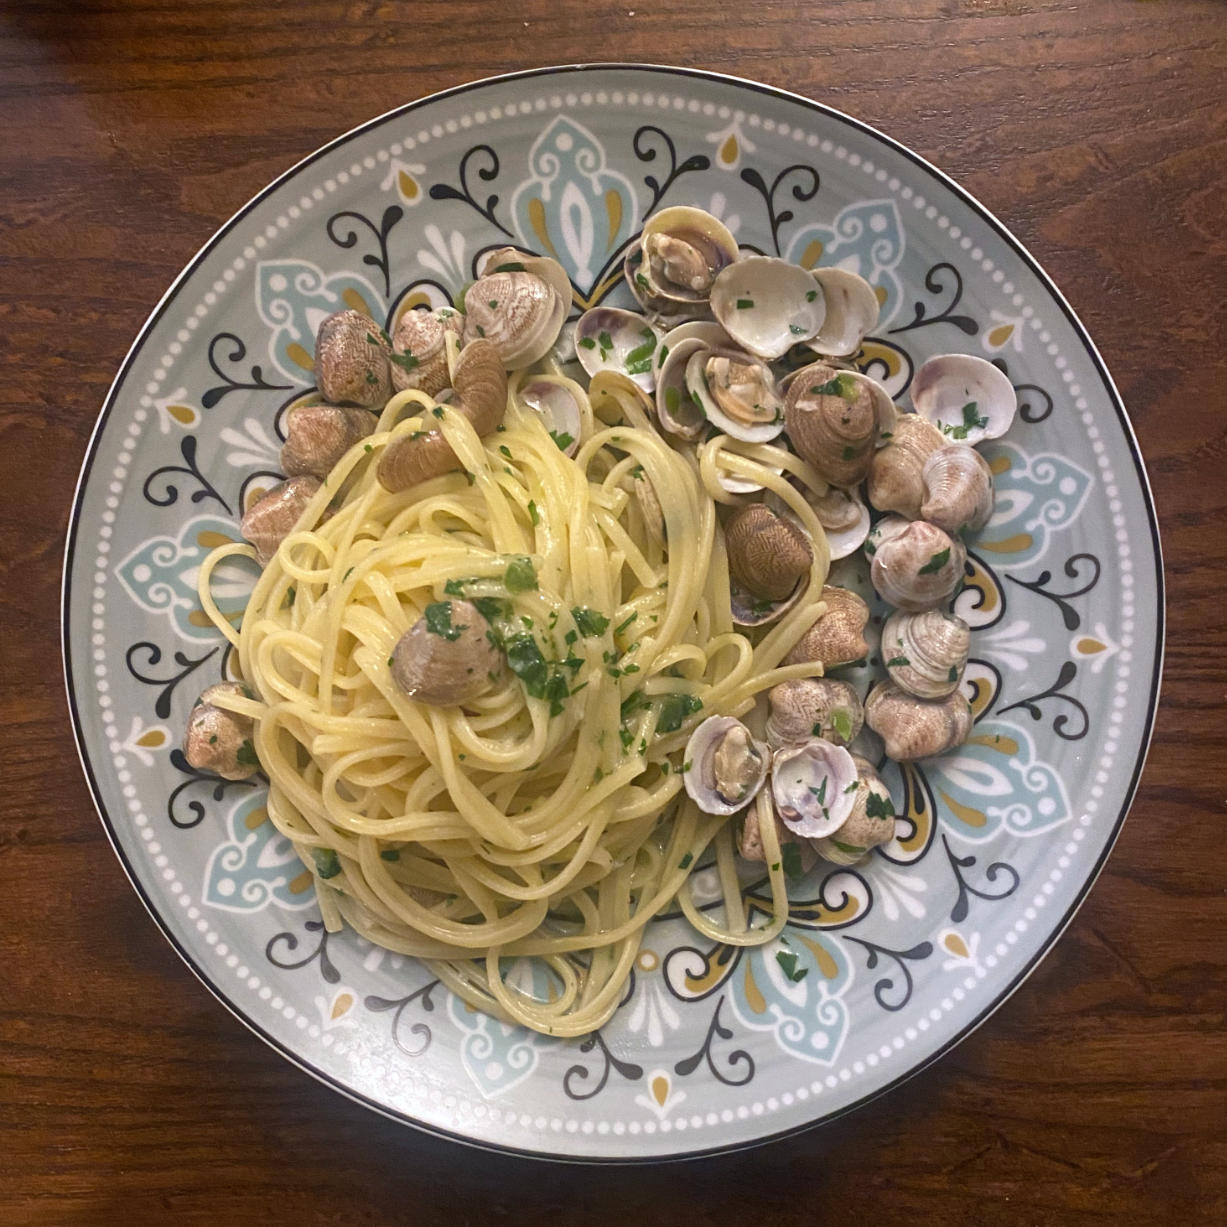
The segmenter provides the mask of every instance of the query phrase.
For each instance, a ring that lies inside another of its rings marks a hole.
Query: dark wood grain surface
[[[0,727],[0,1222],[8,1224],[645,1222],[870,1222],[1018,1223],[1227,1221],[1227,624],[1222,591],[1227,549],[1227,6],[1217,0],[906,0],[731,4],[713,0],[501,0],[336,3],[244,0],[10,3],[0,13]],[[101,834],[71,743],[57,649],[60,557],[75,477],[98,407],[132,338],[167,284],[217,226],[262,185],[328,138],[396,104],[482,75],[541,64],[603,59],[673,62],[753,76],[844,108],[916,148],[969,187],[1031,247],[1081,313],[1119,382],[1147,458],[1164,537],[1170,622],[1162,711],[1139,797],[1105,873],[1071,928],[1030,981],[956,1052],[891,1095],[834,1126],[742,1156],[668,1168],[577,1170],[480,1155],[382,1120],[303,1076],[234,1021],[192,977],[144,914]]]

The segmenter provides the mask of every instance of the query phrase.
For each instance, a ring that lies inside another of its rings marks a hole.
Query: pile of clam
[[[660,431],[679,449],[694,449],[711,436],[788,447],[807,464],[811,479],[800,489],[823,526],[833,561],[864,551],[873,588],[893,610],[881,630],[880,657],[886,676],[863,697],[838,671],[868,661],[868,605],[850,588],[824,587],[825,611],[792,648],[784,663],[813,663],[823,676],[780,684],[769,693],[769,709],[749,718],[765,739],[731,717],[711,717],[696,728],[686,752],[685,787],[701,809],[717,815],[745,812],[740,849],[746,859],[763,860],[762,821],[774,821],[781,844],[798,844],[803,864],[818,855],[846,865],[894,837],[893,806],[870,760],[909,761],[943,753],[967,739],[973,717],[962,687],[970,630],[949,607],[962,583],[967,556],[963,538],[984,526],[993,509],[992,471],[974,445],[1006,433],[1016,412],[1016,396],[1005,374],[982,358],[953,354],[931,358],[917,370],[911,386],[912,412],[900,412],[886,389],[851,363],[878,320],[878,296],[863,278],[838,266],[813,270],[742,250],[720,220],[700,209],[673,206],[651,216],[624,259],[625,278],[640,311],[597,306],[570,323],[571,283],[558,262],[507,248],[489,252],[462,306],[403,312],[390,336],[357,311],[338,311],[320,324],[315,355],[319,403],[297,405],[289,415],[282,463],[288,479],[246,512],[241,529],[266,563],[337,461],[376,426],[374,414],[395,392],[416,387],[463,413],[481,436],[495,430],[504,412],[508,371],[525,371],[516,396],[540,416],[568,455],[579,446],[583,413],[565,377],[613,373],[636,384]],[[722,510],[734,621],[749,632],[779,620],[807,594],[815,552],[808,533],[784,502],[747,478],[722,470],[719,480],[729,498]],[[399,436],[380,456],[378,479],[391,491],[406,489],[458,464],[437,425]],[[417,661],[414,645],[432,638],[410,632],[399,647],[399,683],[422,701],[449,704],[477,696],[419,682],[438,663]],[[660,528],[660,510],[649,482],[634,482],[646,523]],[[446,346],[450,333],[462,349],[449,377]]]
[[[686,751],[685,787],[700,808],[715,815],[745,811],[741,855],[762,860],[761,821],[773,818],[781,843],[799,843],[803,861],[819,856],[846,865],[894,837],[893,805],[870,760],[881,753],[865,726],[880,738],[886,757],[904,762],[941,754],[967,740],[973,717],[962,687],[970,629],[950,608],[964,578],[967,536],[983,527],[993,510],[993,473],[974,445],[1006,433],[1016,412],[1016,396],[1005,374],[982,358],[955,354],[934,357],[918,368],[910,390],[914,412],[900,412],[886,389],[850,362],[878,320],[879,301],[867,281],[842,268],[805,269],[776,258],[743,253],[720,221],[696,208],[669,208],[651,218],[625,260],[626,279],[643,313],[597,307],[575,324],[575,353],[585,371],[619,370],[653,397],[656,423],[681,448],[718,433],[749,443],[787,445],[826,485],[802,490],[824,528],[833,561],[864,549],[873,588],[893,610],[882,628],[879,656],[886,676],[863,697],[838,670],[868,661],[869,606],[852,590],[829,586],[821,593],[827,609],[790,651],[784,663],[817,663],[825,676],[782,684],[769,692],[764,741],[738,720],[713,716],[697,728]],[[782,500],[735,476],[720,477],[734,504],[724,517],[734,620],[746,629],[775,623],[806,594],[814,554],[807,533]]]

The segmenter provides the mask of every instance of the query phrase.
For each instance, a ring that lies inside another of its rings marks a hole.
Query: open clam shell
[[[765,443],[777,438],[784,428],[783,405],[775,391],[773,374],[765,364],[736,351],[718,351],[702,348],[691,352],[686,365],[685,380],[692,399],[700,405],[708,421],[724,433],[747,442]]]
[[[766,744],[755,739],[745,725],[731,717],[713,715],[699,724],[688,741],[685,756],[688,765],[682,777],[686,792],[703,812],[715,815],[731,815],[746,806],[764,785],[771,762],[771,750]]]
[[[649,393],[654,390],[656,379],[656,353],[663,334],[653,327],[644,316],[618,308],[596,307],[579,316],[575,330],[575,352],[580,363],[590,376],[602,370],[611,370],[626,375]]]
[[[1004,435],[1011,426],[1017,411],[1017,396],[1007,376],[989,361],[966,354],[946,354],[930,358],[916,371],[911,390],[913,404],[918,414],[939,428],[949,440],[972,445]]]
[[[873,847],[889,843],[894,837],[896,823],[894,805],[889,791],[868,760],[853,753],[853,760],[858,772],[858,785],[851,814],[835,834],[813,841],[812,846],[827,861],[841,865],[851,865],[860,862]]]
[[[734,582],[730,583],[730,599],[732,618],[735,625],[748,628],[767,625],[777,621],[795,606],[809,586],[810,579],[808,575],[801,578],[791,593],[783,599],[775,601],[760,597]]]
[[[877,324],[881,307],[874,290],[864,278],[848,270],[836,266],[812,269],[812,276],[821,289],[825,307],[825,315],[819,331],[807,344],[818,353],[838,357],[849,357],[858,351],[865,337]]]
[[[517,401],[540,416],[544,424],[566,455],[574,456],[586,432],[583,409],[571,389],[558,378],[542,375],[528,380],[518,388]]]
[[[806,742],[776,751],[771,770],[771,790],[777,813],[786,826],[796,835],[809,839],[818,839],[832,835],[846,822],[853,810],[858,779],[857,768],[848,750],[819,738],[813,738]]]
[[[781,357],[792,345],[810,340],[821,330],[825,314],[822,292],[808,271],[781,259],[763,256],[749,256],[727,267],[718,275],[712,287],[710,303],[712,312],[739,347],[758,357],[769,360]]]
[[[692,206],[674,206],[659,211],[646,220],[638,245],[643,259],[637,270],[638,280],[634,283],[646,296],[685,305],[708,303],[715,280],[722,269],[738,259],[739,249],[736,240],[724,224],[711,214]]]
[[[686,380],[687,364],[691,356],[706,349],[706,343],[698,336],[686,334],[669,343],[682,328],[678,328],[667,334],[657,352],[666,354],[657,372],[655,396],[656,418],[665,432],[689,441],[697,440],[707,429],[707,420],[702,405],[692,396]]]
[[[857,491],[830,486],[824,495],[816,495],[802,487],[803,496],[812,508],[824,530],[830,560],[834,562],[850,556],[864,544],[871,525],[869,509]],[[796,519],[790,507],[774,493],[769,492],[764,499],[765,504],[779,514]]]

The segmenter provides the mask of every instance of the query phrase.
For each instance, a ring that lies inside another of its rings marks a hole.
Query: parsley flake
[[[924,566],[920,568],[918,573],[922,575],[937,573],[949,560],[951,551],[949,547],[933,554],[929,560]]]

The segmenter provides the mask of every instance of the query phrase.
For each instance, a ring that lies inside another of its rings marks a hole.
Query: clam
[[[489,689],[501,673],[504,657],[488,633],[489,625],[476,606],[465,600],[450,600],[427,605],[423,615],[396,643],[391,660],[392,678],[402,693],[419,702],[436,706],[458,705],[476,698]]]
[[[864,635],[870,609],[860,596],[844,588],[824,586],[821,596],[826,605],[825,611],[801,637],[784,659],[785,664],[816,662],[828,670],[863,659],[869,651]]]
[[[977,531],[986,524],[992,513],[994,505],[993,475],[990,465],[979,452],[967,444],[956,443],[943,446],[929,455],[922,470],[925,497],[920,509],[921,518],[937,525],[952,535]]]
[[[640,258],[635,266],[626,268],[631,292],[650,310],[659,310],[655,304],[664,303],[666,311],[706,308],[719,272],[738,259],[739,251],[736,240],[720,220],[699,208],[676,206],[659,211],[646,220],[636,248]]]
[[[510,247],[490,252],[483,265],[482,275],[466,290],[464,337],[466,343],[481,337],[494,344],[505,367],[514,370],[530,366],[549,352],[556,342],[571,303],[571,286],[567,274],[557,262],[547,258],[529,256]]]
[[[649,393],[655,388],[656,372],[655,354],[662,334],[652,327],[643,316],[617,308],[596,307],[580,316],[575,329],[575,351],[580,364],[590,376],[602,370],[613,370],[627,375]]]
[[[893,514],[882,517],[872,527],[866,538],[864,551],[866,559],[871,560],[881,545],[904,532],[912,521],[901,515]]]
[[[450,383],[445,338],[449,332],[461,338],[464,328],[464,317],[453,308],[442,308],[433,311],[421,308],[405,312],[397,322],[392,335],[391,380],[395,391],[419,389],[433,397]]]
[[[866,719],[869,726],[883,738],[887,756],[898,763],[936,756],[964,743],[969,735],[973,721],[972,709],[965,696],[958,690],[940,700],[927,700],[908,694],[892,682],[880,682],[869,694],[865,704]]]
[[[848,270],[837,267],[825,267],[812,270],[812,276],[820,287],[825,307],[825,315],[820,329],[807,345],[818,353],[838,357],[847,357],[857,353],[865,337],[878,323],[880,305],[873,289],[865,279]]]
[[[890,679],[904,691],[924,699],[941,699],[958,688],[967,662],[970,640],[969,625],[958,615],[935,609],[912,613],[897,611],[886,620],[881,637],[881,655]]]
[[[735,512],[724,525],[731,578],[754,596],[778,602],[789,596],[809,572],[813,562],[813,550],[807,534],[793,520],[778,515],[762,503],[747,504]]]
[[[889,843],[895,835],[895,811],[890,792],[868,760],[854,753],[852,757],[857,770],[857,787],[852,812],[835,834],[813,841],[811,846],[826,860],[842,866],[860,862],[873,847]]]
[[[792,345],[810,340],[820,331],[825,312],[821,291],[809,272],[784,260],[763,256],[750,256],[722,269],[711,288],[710,304],[712,312],[739,347],[761,358],[769,360],[781,357]]]
[[[925,496],[924,466],[929,457],[946,445],[946,439],[936,427],[916,414],[900,414],[886,444],[873,455],[867,477],[867,493],[870,504],[878,510],[897,513],[910,519],[918,519]]]
[[[965,354],[946,354],[930,358],[916,371],[911,388],[912,401],[917,413],[937,427],[950,440],[971,445],[1004,435],[1010,427],[1017,411],[1017,397],[1008,377],[997,367],[985,359]]]
[[[785,429],[796,453],[815,467],[822,477],[832,485],[845,488],[857,485],[867,474],[881,431],[893,429],[895,416],[894,402],[877,382],[857,371],[841,371],[826,363],[815,363],[789,375],[785,398]]]
[[[848,746],[860,733],[864,719],[863,706],[855,688],[848,683],[837,679],[824,677],[792,680],[777,684],[767,693],[770,711],[765,730],[768,742],[773,748],[802,743],[813,737],[820,737],[837,745]]]
[[[762,823],[769,821],[774,825],[778,844],[782,850],[788,846],[796,848],[800,873],[807,873],[817,861],[817,854],[809,841],[799,838],[782,823],[775,809],[768,791],[759,792],[755,803],[746,811],[738,841],[738,854],[746,861],[765,864],[766,858],[762,835]]]
[[[748,804],[763,785],[771,762],[771,751],[765,744],[755,739],[745,725],[732,717],[714,716],[706,719],[694,730],[687,744],[685,756],[688,765],[682,777],[686,792],[703,812],[715,815],[731,815]]]
[[[666,334],[658,353],[663,357],[657,373],[655,398],[656,416],[663,430],[667,433],[689,441],[697,440],[707,428],[707,421],[702,405],[691,395],[686,377],[689,358],[706,350],[705,342],[696,336],[686,336],[669,343],[674,333]]]
[[[796,605],[807,589],[807,584],[803,581],[796,584],[791,593],[778,600],[756,596],[734,581],[730,585],[730,601],[732,620],[736,626],[750,628],[768,625],[777,621]]]
[[[748,442],[770,442],[784,430],[783,405],[775,391],[773,375],[765,363],[735,351],[714,352],[704,347],[689,353],[685,371],[685,380],[692,399],[699,404],[708,421],[726,434]]]
[[[209,687],[199,696],[189,715],[184,740],[184,756],[192,767],[214,773],[229,781],[248,778],[259,770],[259,763],[253,746],[254,724],[252,717],[228,710],[216,704],[219,699],[253,697],[250,691],[238,683],[222,682]]]
[[[550,376],[539,376],[523,382],[516,394],[518,402],[537,414],[555,441],[568,456],[573,456],[579,448],[584,425],[582,409],[575,396],[566,384]]]
[[[318,326],[315,349],[315,372],[318,389],[326,401],[336,404],[352,404],[367,408],[382,407],[389,398],[391,391],[390,354],[391,346],[379,327],[367,316],[355,310],[343,310],[325,317]]]
[[[240,533],[255,549],[258,560],[263,567],[271,561],[281,543],[294,529],[310,501],[322,488],[321,481],[313,476],[305,475],[292,477],[274,486],[247,510],[240,522]]]
[[[826,837],[838,830],[851,814],[857,789],[857,769],[848,750],[817,737],[802,744],[785,747],[775,752],[771,772],[771,790],[777,813],[787,828],[797,835],[809,839]]]
[[[373,433],[377,420],[369,410],[314,404],[304,404],[293,407],[287,416],[287,438],[281,450],[281,467],[288,477],[310,475],[323,479],[354,444]]]
[[[918,520],[911,522],[901,531],[880,542],[872,555],[871,580],[875,589],[886,602],[906,611],[919,611],[939,605],[951,597],[963,578],[967,551],[961,542],[933,524]]]
[[[807,489],[801,488],[802,494],[813,510],[824,530],[830,559],[834,562],[852,555],[865,541],[870,529],[870,517],[868,508],[857,493],[832,486],[823,495],[816,495]],[[792,509],[772,491],[763,499],[767,506],[781,514],[795,519]]]

